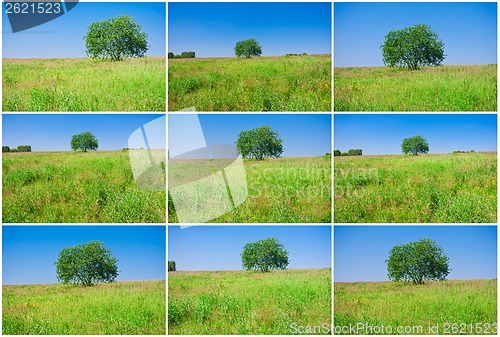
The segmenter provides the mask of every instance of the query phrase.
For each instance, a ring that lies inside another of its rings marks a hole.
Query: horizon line
[[[80,286],[77,282],[76,284],[70,283],[66,284],[58,282],[56,283],[28,283],[8,284],[2,284],[2,288],[4,286],[19,286],[44,285],[71,285]],[[166,279],[153,279],[149,280],[119,280],[111,282],[97,282],[93,284],[95,285],[103,283],[108,284],[116,283],[137,282],[149,282],[166,281]]]

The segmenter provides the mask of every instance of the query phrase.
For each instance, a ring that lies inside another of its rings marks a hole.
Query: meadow
[[[469,280],[435,281],[426,282],[423,286],[389,282],[371,282],[335,283],[334,288],[335,309],[334,314],[335,334],[381,334],[385,335],[398,334],[423,335],[453,335],[466,334],[497,335],[497,279],[490,280]],[[350,330],[349,326],[359,326],[360,330]]]
[[[331,111],[331,55],[313,55],[308,56],[258,57],[248,59],[243,58],[183,59],[170,59],[168,66],[168,110],[173,111],[194,108],[198,111]]]
[[[334,68],[334,111],[497,111],[497,64],[493,65],[475,65],[426,67],[419,70],[410,71],[405,69],[381,67]]]
[[[102,334],[115,335],[138,335],[143,334],[162,335],[166,334],[166,286],[165,281],[134,281],[97,284],[92,287],[86,287],[58,284],[36,285],[15,285],[2,287],[2,335],[98,335]]]
[[[4,223],[161,223],[165,223],[166,203],[166,195],[165,190],[159,192],[139,189],[136,184],[130,164],[128,151],[68,152],[36,153],[2,153],[2,219]]]
[[[343,157],[334,157],[334,222],[341,223],[497,223],[497,157],[496,153],[478,153],[407,156],[403,155]]]
[[[246,174],[248,190],[248,197],[243,203],[229,212],[211,221],[217,223],[331,223],[331,156],[321,156],[319,157],[287,157],[267,159],[263,161],[245,159],[244,163]],[[175,206],[169,196],[168,205],[168,215],[169,223],[179,222],[175,212]],[[169,182],[175,173],[182,170],[190,176],[190,172],[184,169],[178,170],[170,170],[172,160],[169,160]]]
[[[190,272],[169,272],[168,295],[168,334],[216,334],[220,335],[271,334],[281,334],[286,335],[299,333],[301,329],[316,329],[314,334],[331,334],[331,314],[332,310],[331,295],[332,288],[331,269],[294,269],[267,273],[240,271]]]
[[[164,57],[147,57],[143,58],[126,59],[119,62],[114,62],[84,58],[80,59],[65,59],[61,58],[47,59],[2,59],[2,103],[3,111],[151,111],[166,111],[166,80],[165,76],[166,68]]]

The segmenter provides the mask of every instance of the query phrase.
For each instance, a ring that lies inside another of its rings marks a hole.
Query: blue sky
[[[350,149],[362,149],[364,155],[387,154],[401,154],[401,144],[403,139],[417,135],[422,135],[429,143],[429,153],[450,153],[454,150],[497,151],[497,116],[493,114],[448,114],[444,115],[430,114],[411,115],[407,114],[339,114],[334,116],[334,148],[346,153]]]
[[[282,156],[319,156],[331,151],[331,114],[325,114],[233,114],[199,114],[199,120],[207,144],[229,144],[234,145],[241,131],[247,130],[267,125],[273,128],[283,140],[284,151]],[[194,115],[179,114],[175,115],[169,113],[169,148],[174,157],[175,149],[188,142],[197,142],[192,131],[183,133],[174,129],[181,126],[186,119],[191,119]],[[178,133],[181,140],[176,136]],[[185,139],[181,136],[186,134]],[[192,145],[197,149],[197,145]]]
[[[33,151],[71,151],[70,141],[73,135],[88,131],[92,132],[99,141],[99,150],[119,150],[128,147],[128,137],[139,127],[164,115],[139,114],[27,114],[3,114],[2,121],[2,144],[16,149],[19,145],[31,145]],[[159,139],[166,139],[165,128],[162,135],[154,135]],[[150,138],[150,144],[159,142],[153,142]]]
[[[176,261],[177,270],[190,271],[217,270],[242,270],[241,255],[245,244],[272,237],[281,242],[289,253],[290,264],[287,268],[331,268],[331,226],[195,226],[182,229],[178,226],[169,226],[168,233],[168,259]]]
[[[4,3],[2,18],[3,58],[75,58],[86,57],[84,36],[86,35],[88,27],[92,22],[105,20],[123,15],[130,15],[140,24],[144,32],[148,33],[148,41],[149,49],[145,56],[165,56],[166,50],[166,4],[159,2],[154,3],[142,2],[118,2],[114,3],[106,2],[80,2],[73,9],[64,15],[45,24],[17,33],[12,32],[5,10]]]
[[[411,3],[369,3],[334,3],[334,61],[336,67],[361,66],[383,66],[381,46],[385,36],[389,31],[402,29],[417,24],[425,24],[430,25],[431,29],[437,32],[444,45],[446,57],[443,64],[497,64],[497,2],[469,3],[454,2],[440,3],[429,2]]]
[[[166,252],[165,236],[166,226],[73,226],[3,226],[2,233],[2,278],[3,284],[36,284],[57,283],[55,264],[59,253],[64,248],[78,245],[94,240],[99,240],[108,248],[117,259],[120,272],[117,278],[118,281],[138,280],[164,280],[166,272],[165,256]]]
[[[277,56],[289,53],[331,54],[331,3],[293,3],[289,2],[277,3],[236,3],[232,2],[206,3],[194,2],[190,3],[174,2],[168,4],[168,24],[169,40],[168,51],[178,55],[184,51],[194,51],[197,57],[234,57],[234,47],[237,41],[254,38],[259,42],[262,48],[262,56]]]
[[[489,279],[497,277],[497,226],[432,226],[335,226],[334,251],[334,282],[377,281],[387,281],[387,268],[385,262],[389,255],[390,249],[396,245],[405,244],[425,238],[431,239],[441,246],[448,257],[451,271],[447,279]]]

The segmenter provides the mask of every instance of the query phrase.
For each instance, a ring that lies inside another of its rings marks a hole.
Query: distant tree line
[[[195,52],[189,51],[190,52],[185,51],[178,55],[174,55],[174,53],[170,52],[168,52],[168,57],[169,59],[188,58],[195,58]]]
[[[286,57],[295,56],[305,56],[309,55],[305,52],[301,54],[289,53],[285,54]]]
[[[362,154],[362,149],[351,149],[347,152],[342,152],[339,150],[334,150],[334,156],[361,156]]]
[[[8,146],[2,146],[2,152],[31,152],[31,146],[29,145],[21,145],[17,147],[17,150],[16,148],[12,148],[12,149]]]

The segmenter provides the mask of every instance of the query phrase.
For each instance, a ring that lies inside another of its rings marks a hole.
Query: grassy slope
[[[168,306],[169,334],[290,334],[290,323],[295,323],[305,326],[317,326],[324,323],[331,324],[331,269],[299,269],[295,270],[276,271],[269,273],[257,273],[242,271],[212,272],[169,272]]]
[[[453,66],[431,67],[416,71],[401,70],[384,67],[362,68],[335,68],[334,73],[334,111],[497,111],[497,65],[469,65],[467,66]]]
[[[165,223],[166,193],[139,190],[134,180],[127,151],[98,151],[86,153],[68,152],[46,153],[24,153],[2,154],[2,185],[2,222],[46,223],[61,222],[134,222]]]
[[[497,153],[473,153],[463,154],[404,156],[334,157],[334,185],[335,195],[334,222],[396,222],[431,223],[435,222],[462,223],[495,223],[497,218]]]
[[[258,222],[265,223],[331,223],[331,157],[292,157],[272,159],[261,161],[245,160],[245,167],[247,176],[248,192],[248,198],[236,209],[212,221],[219,223],[229,222],[234,223],[254,223]],[[174,206],[169,199],[169,222],[177,222]],[[169,170],[169,175],[173,174]]]
[[[77,286],[53,285],[34,285],[2,286],[2,334],[34,334],[55,335],[108,334],[117,335],[122,334],[129,335],[148,334],[163,335],[166,331],[166,311],[165,302],[166,296],[165,281],[137,281],[133,282],[122,282],[107,284],[100,284],[87,288]]]
[[[3,111],[166,111],[166,97],[165,58],[155,57],[147,57],[138,59],[127,59],[121,62],[98,61],[89,59],[3,59],[2,66],[2,101]]]
[[[169,84],[169,95],[168,110],[173,111],[194,107],[198,111],[331,111],[331,55],[321,56],[284,57],[269,57],[245,59],[232,58],[181,60],[169,60],[168,74]]]
[[[336,327],[355,325],[359,323],[367,323],[372,326],[391,325],[395,332],[397,326],[422,326],[424,335],[428,330],[429,324],[433,325],[440,324],[440,334],[444,335],[444,323],[462,323],[475,325],[479,323],[484,328],[489,324],[497,323],[497,279],[493,280],[439,281],[428,282],[423,285],[407,285],[388,282],[372,283],[361,282],[355,283],[335,283],[334,290],[334,299],[335,303],[334,322]],[[492,328],[489,334],[493,334]]]

